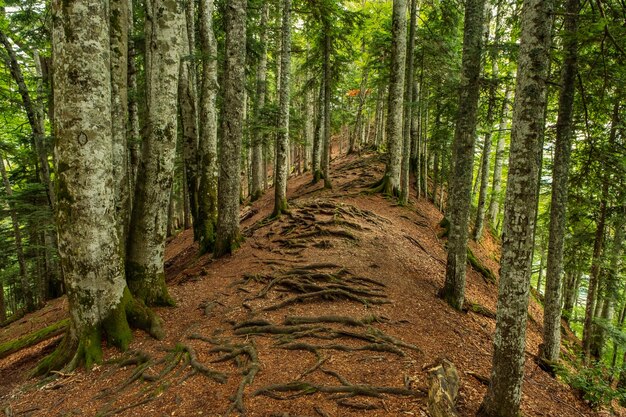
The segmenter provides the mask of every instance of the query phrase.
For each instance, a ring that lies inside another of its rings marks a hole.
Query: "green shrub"
[[[588,367],[583,366],[582,363],[576,363],[573,372],[562,366],[557,366],[557,374],[569,385],[576,391],[580,398],[587,402],[593,409],[602,406],[610,406],[614,399],[622,400],[626,399],[625,393],[612,387],[610,381],[610,373],[606,367],[600,362]]]

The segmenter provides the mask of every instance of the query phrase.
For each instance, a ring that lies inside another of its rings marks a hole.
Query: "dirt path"
[[[409,207],[395,206],[391,200],[361,192],[382,175],[382,164],[374,155],[363,159],[341,158],[334,162],[334,190],[322,190],[321,184],[312,186],[308,175],[292,178],[289,187],[291,212],[275,222],[267,220],[273,199],[270,192],[252,206],[251,216],[242,223],[246,242],[234,256],[214,261],[209,256],[197,257],[190,230],[176,237],[167,248],[168,279],[178,307],[158,310],[166,324],[167,340],[158,342],[137,331],[130,352],[122,354],[112,349],[105,349],[108,362],[89,372],[81,371],[60,377],[42,386],[23,379],[26,371],[55,341],[48,342],[0,360],[0,389],[2,409],[21,416],[117,415],[138,416],[246,415],[251,416],[426,416],[427,367],[439,358],[447,358],[457,366],[461,379],[459,409],[462,416],[474,415],[487,388],[472,374],[489,376],[495,320],[479,314],[454,312],[435,296],[443,282],[446,255],[443,241],[438,237],[441,214],[429,202],[413,198]],[[532,360],[540,341],[541,308],[533,302],[530,311],[523,413],[527,416],[595,416],[568,388],[541,371]],[[497,288],[475,271],[468,270],[468,299],[494,312]],[[497,271],[497,259],[493,254],[497,245],[489,237],[480,245],[471,245],[474,252],[492,271]],[[64,307],[57,301],[57,317]]]

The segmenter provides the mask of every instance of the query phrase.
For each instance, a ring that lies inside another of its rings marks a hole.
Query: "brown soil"
[[[399,207],[393,201],[363,191],[382,175],[383,165],[376,156],[338,158],[333,165],[333,191],[310,183],[310,175],[295,177],[289,183],[291,213],[275,221],[268,220],[274,198],[270,191],[252,207],[257,212],[241,224],[246,241],[236,255],[213,261],[209,255],[198,258],[190,230],[169,241],[166,263],[171,294],[177,302],[176,308],[157,309],[166,325],[167,339],[159,342],[138,331],[129,353],[105,347],[106,362],[90,371],[81,370],[49,380],[26,380],[27,371],[58,342],[58,337],[0,360],[0,404],[6,415],[26,416],[116,415],[129,416],[222,416],[234,407],[233,394],[243,388],[243,405],[248,416],[426,416],[427,366],[444,357],[455,364],[462,379],[458,404],[460,416],[474,415],[487,388],[472,373],[489,377],[495,320],[477,314],[456,312],[435,296],[444,279],[446,252],[438,224],[442,215],[428,200],[412,198],[409,207]],[[532,299],[528,327],[527,356],[522,409],[524,416],[594,416],[599,414],[589,409],[570,389],[541,370],[533,360],[541,340],[542,308]],[[57,321],[66,314],[66,301],[58,300],[0,331],[0,343]],[[468,267],[467,298],[495,312],[497,288]],[[332,316],[359,319],[376,316],[377,320],[361,326],[330,322],[289,327],[286,318]],[[497,274],[498,245],[488,233],[480,244],[471,243],[475,255]],[[329,391],[364,389],[364,384],[372,388],[398,388],[396,394],[348,397],[336,392],[312,392],[314,387]],[[262,391],[269,395],[253,395],[271,385],[305,381],[304,391]],[[210,370],[222,373],[228,380],[218,383],[219,376]],[[253,379],[251,385],[241,384],[245,377]],[[243,414],[233,408],[231,415]]]

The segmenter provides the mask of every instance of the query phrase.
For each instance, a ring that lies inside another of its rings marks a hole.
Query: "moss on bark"
[[[165,273],[162,271],[155,273],[148,271],[148,269],[136,263],[127,261],[126,264],[126,275],[128,286],[132,295],[137,299],[142,301],[146,306],[175,306],[175,302],[169,294],[165,281]]]
[[[125,288],[122,298],[118,306],[109,313],[101,322],[94,326],[85,326],[79,329],[75,323],[71,323],[66,335],[55,351],[42,360],[32,372],[32,375],[43,375],[55,370],[63,368],[69,371],[84,365],[88,370],[94,365],[102,361],[102,336],[109,343],[123,351],[127,350],[132,340],[131,326],[145,331],[153,337],[160,340],[164,337],[161,319],[139,300],[132,296],[128,288]]]

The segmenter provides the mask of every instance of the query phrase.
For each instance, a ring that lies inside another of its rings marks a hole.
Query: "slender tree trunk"
[[[493,361],[490,384],[478,414],[490,417],[519,417],[525,357],[527,310],[528,306],[535,212],[537,207],[538,165],[537,154],[544,128],[544,114],[547,97],[547,81],[551,41],[552,1],[538,0],[525,0],[521,14],[521,33],[511,140],[509,171],[505,204],[505,215],[502,245],[501,266]]]
[[[380,86],[377,89],[377,94],[375,116],[375,134],[374,143],[376,147],[379,147],[382,142],[382,129],[383,107],[384,87]]]
[[[317,103],[318,106],[313,147],[312,165],[313,177],[313,183],[317,183],[323,177],[322,170],[322,161],[324,134],[324,94],[325,90],[323,76],[320,82],[320,86],[319,95]]]
[[[332,99],[332,85],[333,85],[331,69],[331,33],[330,23],[327,16],[324,20],[324,46],[323,51],[324,91],[323,124],[324,124],[323,133],[322,171],[324,179],[324,188],[332,189],[332,184],[330,176],[331,144],[331,134],[330,103]]]
[[[134,41],[132,37],[133,29],[133,0],[127,0],[129,7],[128,25],[129,31],[128,46],[129,50],[128,55],[128,120],[129,126],[127,139],[130,150],[129,161],[130,191],[130,213],[132,213],[132,208],[134,204],[138,169],[141,156],[141,142],[139,114],[137,74],[138,73],[136,61],[137,49]]]
[[[36,104],[32,99],[27,85],[25,81],[16,55],[11,43],[4,32],[0,31],[0,43],[4,48],[7,54],[5,61],[16,84],[21,97],[22,101],[33,136],[35,151],[39,159],[41,181],[46,188],[49,206],[54,210],[56,198],[54,188],[51,181],[48,157],[44,144],[45,136],[45,128],[43,116],[43,112],[38,109]]]
[[[275,188],[275,199],[274,203],[273,216],[278,217],[288,209],[286,192],[289,169],[287,155],[289,151],[289,120],[290,98],[291,32],[291,0],[283,0],[282,14],[281,63],[278,120],[278,131],[276,139]]]
[[[450,231],[448,237],[448,253],[445,284],[440,294],[454,309],[462,310],[465,290],[469,211],[471,203],[471,191],[474,151],[474,146],[480,88],[480,76],[483,34],[484,0],[467,0],[465,4],[465,16],[461,83],[459,97],[459,107],[455,132],[446,217],[450,220]]]
[[[387,151],[387,160],[385,173],[381,183],[381,189],[384,194],[389,195],[399,196],[403,145],[403,139],[402,130],[403,126],[404,92],[406,57],[407,44],[406,25],[406,0],[394,0],[392,16],[392,51],[390,73],[386,134],[388,142]]]
[[[492,135],[496,102],[496,95],[498,84],[498,75],[499,71],[496,51],[495,47],[499,42],[499,21],[496,24],[496,36],[494,40],[494,45],[493,52],[490,54],[492,62],[492,72],[489,87],[488,109],[485,124],[486,126],[481,163],[480,176],[481,177],[477,210],[476,219],[473,232],[473,238],[476,242],[481,239],[484,227],[484,223],[486,212],[486,207],[491,157]],[[491,13],[490,7],[487,6],[487,12]]]
[[[245,83],[246,33],[246,12],[247,2],[243,0],[233,0],[227,4],[225,20],[226,30],[226,58],[223,90],[225,95],[222,110],[222,139],[220,149],[220,173],[218,185],[218,212],[217,233],[214,254],[218,257],[235,251],[239,246],[241,239],[239,228],[240,163],[243,134],[244,93]]]
[[[575,37],[577,32],[577,21],[579,6],[579,0],[568,0],[566,4],[565,25],[565,31],[563,35],[565,56],[561,76],[561,91],[559,99],[559,110],[557,123],[555,153],[553,166],[549,240],[546,279],[546,286],[544,306],[543,341],[540,351],[540,356],[548,362],[555,362],[559,359],[560,347],[561,295],[562,284],[564,240],[566,228],[566,214],[569,165],[573,132],[573,110],[577,61],[577,41]]]
[[[55,54],[54,88],[55,94],[55,127],[57,166],[58,202],[57,219],[59,242],[59,254],[64,273],[70,309],[71,324],[68,333],[57,349],[39,368],[40,372],[56,369],[69,362],[69,369],[84,364],[88,367],[102,358],[101,339],[103,331],[110,344],[126,349],[132,337],[128,321],[148,329],[153,335],[162,336],[159,320],[140,303],[136,303],[126,288],[123,264],[116,228],[115,209],[115,195],[113,187],[112,132],[109,16],[103,2],[94,0],[78,0],[70,3],[59,1],[53,2],[53,47]],[[85,48],[85,40],[89,40],[89,49]]]
[[[263,182],[266,175],[263,164],[263,144],[265,140],[265,135],[261,126],[262,121],[261,116],[265,105],[265,101],[267,85],[267,51],[268,33],[267,24],[269,12],[269,3],[264,2],[262,7],[260,24],[259,28],[260,32],[260,42],[259,61],[257,69],[256,88],[256,100],[254,103],[254,116],[256,120],[257,127],[252,133],[252,166],[251,201],[257,200],[262,194],[264,189]]]
[[[200,249],[202,253],[212,251],[214,246],[217,211],[217,119],[216,100],[218,88],[217,77],[217,45],[213,30],[213,14],[214,4],[213,0],[200,0],[199,7],[199,26],[200,46],[202,54],[202,78],[200,90],[199,137],[199,155],[198,224]]]
[[[169,295],[165,283],[164,260],[168,205],[173,179],[174,164],[176,153],[178,88],[182,35],[182,11],[177,0],[147,0],[146,5],[146,55],[145,59],[147,120],[146,132],[142,145],[142,157],[139,167],[135,201],[130,229],[126,262],[126,273],[128,285],[133,295],[148,305],[173,305],[174,302]]]
[[[185,170],[186,206],[189,210],[191,221],[189,225],[186,221],[185,228],[193,225],[195,241],[199,241],[202,235],[198,220],[198,206],[199,202],[198,189],[198,154],[199,146],[198,123],[198,104],[195,81],[195,63],[190,57],[194,52],[195,46],[194,1],[186,1],[185,6],[185,13],[182,17],[186,23],[182,25],[181,60],[180,64],[178,86],[178,98],[182,138],[183,169]]]
[[[497,134],[497,144],[494,165],[494,170],[492,187],[490,197],[490,202],[488,212],[491,225],[495,230],[497,225],[497,221],[500,210],[500,205],[503,163],[504,162],[505,140],[506,136],[504,132],[506,128],[508,118],[507,111],[510,101],[511,91],[507,86],[505,93],[505,97],[503,101],[500,116],[500,122]]]
[[[9,209],[13,231],[14,242],[19,269],[20,282],[22,289],[23,300],[27,312],[34,311],[35,307],[35,302],[30,280],[29,280],[23,248],[21,230],[19,220],[13,203],[9,202]],[[3,155],[0,154],[0,171],[5,189],[5,193],[9,198],[14,194],[6,171]]]
[[[413,118],[414,99],[413,95],[414,77],[414,60],[415,38],[417,15],[417,0],[411,0],[410,7],[409,35],[408,40],[408,52],[406,55],[406,71],[404,100],[405,102],[403,120],[403,140],[400,184],[400,203],[404,205],[408,204],[410,175],[411,145],[411,126]]]
[[[120,247],[120,253],[125,254],[130,217],[130,184],[127,134],[128,124],[128,66],[129,4],[128,0],[110,0],[109,4],[110,10],[110,38],[111,60],[111,111],[113,150],[112,156],[113,162],[113,172],[115,196],[115,205],[117,230]]]

